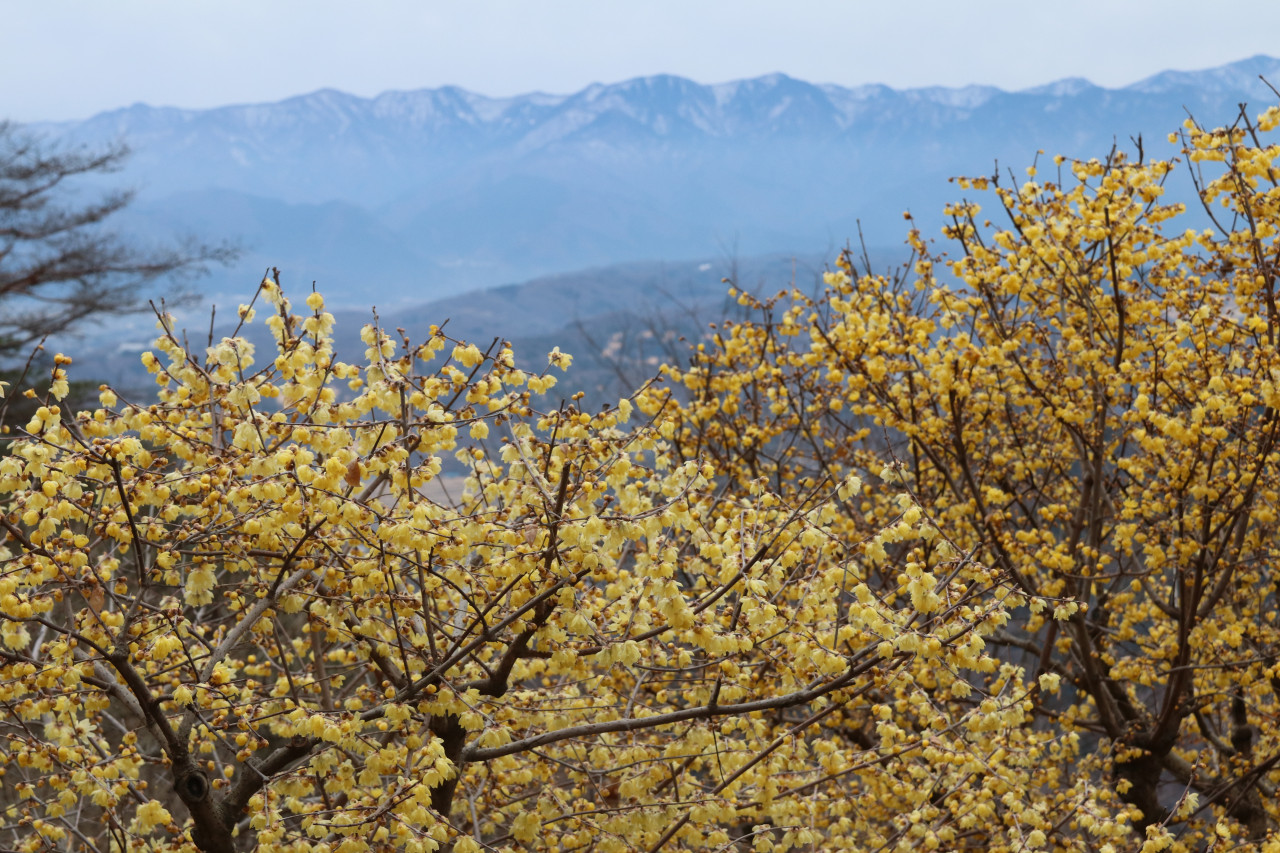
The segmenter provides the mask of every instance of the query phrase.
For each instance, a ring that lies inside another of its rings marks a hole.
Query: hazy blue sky
[[[779,71],[810,81],[854,85],[877,82],[897,87],[983,83],[1014,90],[1076,75],[1106,86],[1121,86],[1166,68],[1195,69],[1219,65],[1259,53],[1280,54],[1280,1],[1240,0],[1225,8],[1200,0],[872,0],[868,2],[720,0],[468,0],[459,3],[388,0],[0,0],[0,117],[28,120],[76,118],[136,102],[191,107],[275,100],[329,86],[368,97],[382,91],[454,84],[493,96],[532,91],[571,92],[590,84],[667,71],[709,84]]]

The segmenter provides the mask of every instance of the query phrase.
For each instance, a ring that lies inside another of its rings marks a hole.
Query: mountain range
[[[214,242],[229,238],[244,247],[241,262],[204,282],[206,295],[223,304],[244,298],[268,266],[280,266],[296,282],[314,281],[335,306],[403,306],[576,269],[619,263],[773,253],[828,254],[860,237],[876,248],[902,245],[906,209],[935,234],[943,205],[960,194],[948,177],[1011,170],[1019,179],[1040,152],[1096,158],[1141,136],[1148,156],[1171,156],[1166,137],[1190,112],[1206,124],[1230,123],[1244,101],[1257,113],[1278,98],[1261,77],[1280,83],[1280,60],[1261,55],[1216,69],[1166,72],[1114,90],[1075,78],[1013,93],[981,86],[904,89],[818,85],[780,75],[707,86],[674,76],[646,77],[569,94],[490,98],[453,87],[387,93],[368,100],[329,89],[273,103],[195,110],[135,105],[76,122],[36,125],[34,130],[74,145],[124,140],[134,151],[125,171],[110,178],[141,190],[116,226],[144,242],[186,232]]]

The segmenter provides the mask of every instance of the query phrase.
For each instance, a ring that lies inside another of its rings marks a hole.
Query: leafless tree
[[[235,253],[228,246],[211,247],[192,240],[162,248],[140,248],[109,229],[108,221],[131,202],[134,192],[118,189],[84,193],[85,179],[118,171],[130,152],[121,142],[96,150],[57,145],[11,122],[0,121],[0,358],[18,355],[45,337],[69,329],[89,317],[127,313],[146,306],[145,286],[167,277],[190,276],[205,271],[209,263],[228,261]]]

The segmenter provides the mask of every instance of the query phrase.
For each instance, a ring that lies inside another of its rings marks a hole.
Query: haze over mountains
[[[1261,56],[1198,73],[1167,71],[1121,89],[1105,89],[1075,78],[1016,93],[985,87],[907,89],[815,85],[779,74],[713,86],[664,75],[590,87],[570,95],[532,94],[499,100],[450,87],[359,98],[329,89],[275,103],[196,110],[136,105],[76,122],[36,126],[41,132],[80,143],[124,139],[136,152],[119,180],[142,189],[138,201],[117,224],[122,231],[149,238],[184,230],[207,240],[236,239],[248,250],[235,269],[219,271],[204,286],[223,303],[244,297],[268,265],[280,266],[294,283],[315,281],[334,305],[416,304],[447,295],[602,264],[778,253],[828,253],[856,238],[858,220],[871,246],[901,246],[905,208],[933,228],[944,203],[960,195],[947,177],[991,173],[995,160],[1021,177],[1038,150],[1088,158],[1142,134],[1149,156],[1171,154],[1165,138],[1190,112],[1208,124],[1229,123],[1243,100],[1254,114],[1276,99],[1259,75],[1280,83],[1280,60]]]

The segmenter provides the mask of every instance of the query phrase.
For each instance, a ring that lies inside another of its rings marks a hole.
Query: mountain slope
[[[144,237],[164,232],[167,223],[197,222],[203,237],[245,236],[252,251],[245,263],[208,283],[214,291],[243,288],[272,257],[293,264],[314,255],[302,275],[315,276],[336,304],[366,304],[372,295],[362,282],[377,281],[378,302],[417,300],[592,264],[705,255],[735,245],[743,252],[828,250],[856,237],[859,221],[869,242],[893,247],[902,241],[901,211],[910,208],[931,231],[940,223],[940,206],[958,194],[945,180],[956,174],[989,174],[996,163],[1019,176],[1040,150],[1088,159],[1142,135],[1148,156],[1170,153],[1165,137],[1190,111],[1209,124],[1229,122],[1243,100],[1259,109],[1276,99],[1258,75],[1280,81],[1280,59],[1256,57],[1206,72],[1167,71],[1121,89],[1105,89],[1075,78],[1011,94],[991,87],[897,89],[816,85],[780,75],[709,86],[666,75],[592,86],[574,94],[489,98],[452,87],[385,94],[367,100],[329,89],[275,103],[196,111],[140,105],[42,129],[80,144],[124,137],[137,152],[123,179],[142,188]],[[270,215],[243,214],[250,197],[275,205]],[[319,215],[319,206],[344,204],[342,216]],[[1170,190],[1188,198],[1190,188],[1175,181]]]

